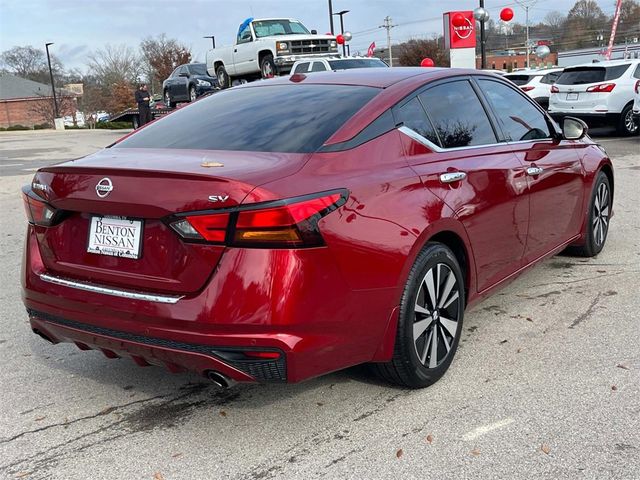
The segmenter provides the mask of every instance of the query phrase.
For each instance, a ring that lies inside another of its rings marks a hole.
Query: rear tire
[[[225,68],[224,65],[220,65],[216,70],[216,75],[218,80],[219,88],[222,89],[230,88],[231,84],[230,78]]]
[[[436,382],[450,366],[458,345],[462,329],[465,300],[464,284],[461,269],[456,258],[449,248],[439,243],[428,243],[418,256],[411,270],[402,296],[393,356],[391,362],[373,365],[379,375],[388,382],[411,388],[423,388]]]
[[[612,201],[611,189],[609,180],[606,174],[600,171],[597,175],[591,197],[587,214],[586,223],[585,241],[584,245],[570,247],[565,251],[570,255],[588,257],[592,257],[601,252],[605,244],[608,232]]]
[[[629,104],[622,110],[617,130],[620,135],[626,136],[637,135],[640,131],[640,127],[635,121],[633,117],[633,105]]]

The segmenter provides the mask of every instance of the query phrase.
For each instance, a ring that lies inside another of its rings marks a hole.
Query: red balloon
[[[462,13],[458,12],[453,15],[451,20],[453,25],[456,27],[461,27],[465,25],[466,23],[466,19],[465,17]]]
[[[420,66],[423,67],[434,67],[435,65],[434,61],[430,58],[425,58],[421,61]]]
[[[514,17],[514,12],[510,7],[509,9],[508,7],[501,10],[500,15],[501,20],[507,22],[513,19]]]
[[[341,45],[345,43],[345,40],[342,34],[338,34],[336,37],[336,42]]]

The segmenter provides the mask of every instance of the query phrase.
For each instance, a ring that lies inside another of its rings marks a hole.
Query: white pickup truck
[[[217,77],[221,88],[228,88],[234,79],[270,78],[278,74],[288,73],[295,62],[300,58],[333,56],[337,56],[338,46],[334,35],[318,35],[313,29],[310,33],[305,26],[296,19],[247,19],[239,28],[235,45],[212,49],[207,52],[206,62],[209,75]]]

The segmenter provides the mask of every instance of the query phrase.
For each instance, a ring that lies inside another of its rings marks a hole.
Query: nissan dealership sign
[[[476,23],[473,15],[473,11],[456,11],[444,13],[443,20],[445,47],[449,52],[452,67],[465,68],[475,68],[476,28]]]

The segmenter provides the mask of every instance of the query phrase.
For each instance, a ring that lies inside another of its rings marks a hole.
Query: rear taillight
[[[48,227],[54,223],[56,219],[56,209],[37,197],[32,192],[28,185],[22,188],[23,199],[23,203],[28,221],[32,224]]]
[[[554,85],[552,85],[551,89],[551,93],[559,93],[560,91],[558,87]]]
[[[592,86],[587,88],[586,92],[597,93],[607,93],[612,92],[616,85],[615,83],[604,83],[606,84],[601,84]]]
[[[345,203],[348,196],[347,190],[338,190],[314,195],[239,207],[221,212],[196,212],[171,219],[170,226],[186,240],[234,246],[285,248],[324,246],[324,241],[319,231],[318,224],[319,220]]]
[[[635,84],[635,85],[634,89],[636,94],[640,94],[640,80],[637,80]]]
[[[520,87],[522,91],[527,92],[532,90],[536,87],[532,86],[523,86],[521,87]]]

